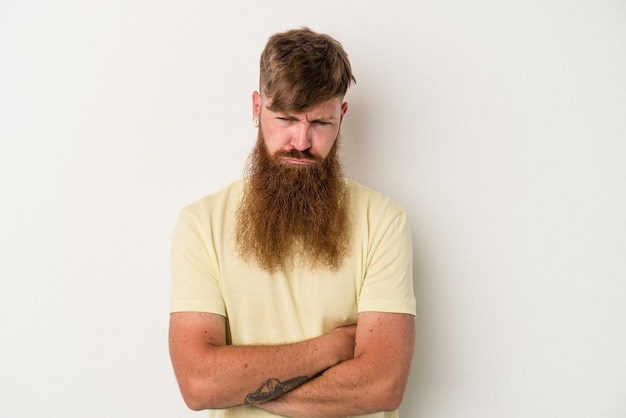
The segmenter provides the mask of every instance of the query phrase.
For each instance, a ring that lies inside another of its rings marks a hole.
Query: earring
[[[253,122],[254,127],[258,127],[259,125],[259,121],[256,117],[255,119],[254,117]]]

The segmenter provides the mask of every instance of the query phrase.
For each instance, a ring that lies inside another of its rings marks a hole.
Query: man
[[[173,285],[169,343],[173,366],[185,403],[194,410],[211,409],[211,417],[343,417],[352,416],[395,417],[405,389],[413,354],[415,301],[412,285],[411,238],[404,210],[384,196],[343,177],[337,155],[340,127],[349,105],[342,100],[354,79],[346,52],[332,37],[303,28],[273,35],[263,51],[260,64],[260,89],[252,95],[253,122],[258,128],[258,141],[250,157],[247,177],[184,208],[174,231],[172,250]]]

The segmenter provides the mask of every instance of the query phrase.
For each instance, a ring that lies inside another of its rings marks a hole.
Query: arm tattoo
[[[245,400],[245,404],[250,405],[260,404],[276,398],[288,391],[302,384],[309,379],[305,376],[299,376],[282,382],[275,378],[271,378],[266,381],[254,392],[248,394]]]

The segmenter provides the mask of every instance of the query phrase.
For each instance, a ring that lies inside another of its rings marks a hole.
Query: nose
[[[303,123],[300,123],[297,129],[292,138],[291,144],[292,148],[296,149],[299,151],[304,151],[311,148],[311,144],[310,131],[309,129],[310,125],[307,121]]]

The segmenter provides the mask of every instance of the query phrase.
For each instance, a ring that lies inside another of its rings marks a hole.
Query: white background
[[[180,207],[241,177],[245,159],[255,140],[249,97],[257,86],[259,53],[271,33],[303,25],[336,36],[348,50],[358,83],[349,94],[350,109],[343,127],[343,158],[352,177],[391,196],[405,206],[411,218],[415,245],[415,287],[418,301],[417,350],[402,413],[404,418],[626,417],[626,3],[621,0],[543,0],[315,1],[214,2],[194,0],[80,1],[0,1],[0,417],[190,417],[207,415],[187,411],[177,390],[167,352],[170,233]]]

